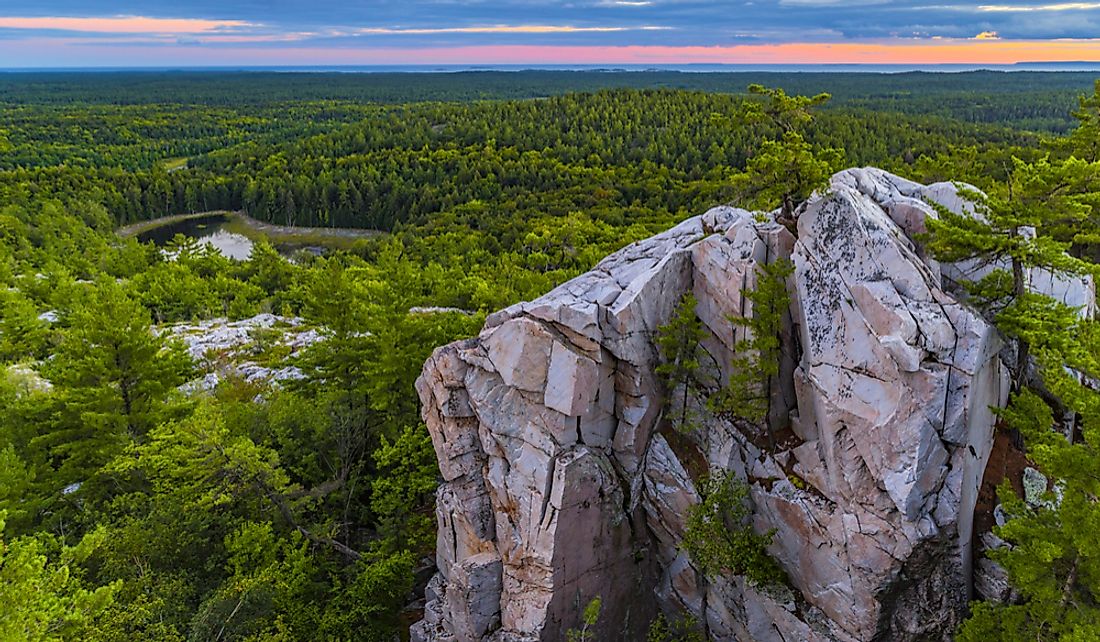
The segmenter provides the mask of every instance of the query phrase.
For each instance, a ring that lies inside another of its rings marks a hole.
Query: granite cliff
[[[1002,341],[991,325],[949,293],[952,280],[978,267],[941,266],[923,254],[917,240],[935,201],[958,212],[968,207],[950,183],[923,186],[875,169],[852,169],[833,176],[831,188],[799,209],[796,231],[744,210],[720,206],[608,257],[592,270],[537,299],[492,314],[478,337],[439,348],[427,362],[417,386],[444,480],[438,494],[437,574],[428,587],[424,619],[413,627],[414,641],[561,641],[590,599],[600,596],[604,607],[595,640],[640,640],[657,612],[693,614],[714,640],[870,642],[949,639],[973,591],[973,511],[993,441],[994,408],[1007,400],[1008,378],[1000,356]],[[782,436],[775,449],[763,447],[758,435],[711,415],[700,429],[683,435],[662,425],[662,383],[653,371],[661,359],[652,339],[687,290],[695,294],[713,368],[727,377],[739,329],[727,317],[753,314],[743,292],[753,287],[759,265],[781,258],[794,262],[779,378],[771,389],[771,428]],[[769,551],[789,576],[790,588],[763,590],[738,577],[704,579],[679,546],[699,479],[711,471],[729,471],[750,486],[755,530],[776,532]],[[1045,275],[1048,289],[1085,306],[1092,303],[1092,283],[1064,283]]]

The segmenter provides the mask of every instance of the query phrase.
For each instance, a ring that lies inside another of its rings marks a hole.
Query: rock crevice
[[[942,289],[944,268],[924,255],[914,237],[935,212],[928,199],[960,212],[969,207],[951,184],[922,186],[871,168],[836,174],[831,188],[799,211],[796,237],[778,223],[735,208],[719,207],[607,257],[596,268],[539,298],[492,314],[479,337],[437,349],[416,383],[444,482],[438,492],[438,575],[430,587],[425,618],[413,627],[414,641],[561,641],[594,596],[604,603],[596,640],[640,640],[656,612],[688,613],[705,626],[711,639],[853,641],[948,639],[969,598],[973,509],[993,439],[993,407],[1003,404],[1009,390],[997,333],[980,316]],[[772,387],[769,428],[793,434],[773,449],[762,447],[729,422],[711,415],[690,434],[669,433],[660,418],[666,392],[654,370],[660,360],[653,333],[670,318],[683,293],[693,291],[718,380],[727,382],[737,338],[728,316],[753,314],[743,292],[754,287],[760,265],[780,258],[793,261],[780,373]],[[791,578],[788,589],[761,589],[739,577],[703,578],[680,546],[702,474],[726,471],[750,485],[754,530],[776,532],[769,551]],[[1072,297],[1092,284],[1071,284]]]

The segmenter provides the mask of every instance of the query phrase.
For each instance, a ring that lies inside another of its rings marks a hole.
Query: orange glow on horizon
[[[492,45],[419,48],[371,47],[369,37],[362,39],[363,47],[315,47],[301,42],[295,46],[265,47],[312,34],[239,35],[204,33],[195,34],[194,42],[115,38],[108,46],[100,46],[103,40],[43,37],[0,41],[0,66],[10,65],[21,66],[28,50],[39,49],[50,54],[39,58],[39,65],[52,58],[51,64],[133,65],[136,59],[149,66],[174,65],[367,65],[586,64],[590,65],[729,64],[860,64],[935,65],[941,64],[1008,65],[1020,62],[1051,62],[1100,61],[1100,39],[1030,40],[979,39],[957,40],[940,39],[829,43],[793,43],[720,46],[580,46]]]
[[[482,46],[416,50],[375,50],[328,52],[341,59],[353,60],[364,55],[392,55],[394,63],[441,63],[476,64],[480,63],[515,64],[555,63],[576,64],[690,64],[694,63],[733,64],[988,64],[1001,65],[1022,62],[1051,62],[1100,61],[1100,39],[1080,40],[1014,41],[984,38],[969,40],[934,40],[861,43],[792,43],[726,46],[607,46],[585,47],[555,46]]]

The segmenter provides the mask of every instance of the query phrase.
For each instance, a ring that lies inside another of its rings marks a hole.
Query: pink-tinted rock
[[[996,334],[985,321],[942,289],[940,266],[923,254],[915,238],[934,211],[927,199],[964,211],[966,205],[952,184],[924,186],[870,168],[839,173],[827,195],[816,198],[799,212],[797,239],[781,225],[736,208],[720,207],[625,249],[542,297],[493,314],[479,337],[436,350],[416,385],[445,480],[438,499],[440,576],[415,636],[419,642],[488,641],[558,642],[594,596],[604,603],[596,640],[643,640],[647,623],[660,611],[691,613],[715,640],[905,641],[949,638],[969,598],[972,513],[990,445],[994,418],[989,408],[1003,403],[1007,390]],[[665,438],[661,421],[666,389],[654,370],[661,360],[653,339],[687,291],[695,292],[711,367],[727,379],[738,338],[728,316],[752,316],[745,289],[754,287],[761,265],[789,257],[796,267],[787,285],[793,301],[781,332],[782,361],[771,390],[768,427],[789,436],[774,453],[759,445],[767,427],[744,431],[723,418],[707,416],[702,398],[691,402],[704,419],[699,431]],[[791,589],[767,590],[738,577],[704,578],[680,547],[689,514],[699,497],[691,478],[703,469],[726,472],[750,485],[753,529],[776,533],[769,550],[788,575]]]

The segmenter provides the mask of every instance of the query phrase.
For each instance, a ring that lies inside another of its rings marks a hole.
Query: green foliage
[[[933,204],[939,215],[938,219],[928,218],[928,249],[938,260],[954,262],[974,260],[1003,265],[1006,272],[995,272],[978,283],[968,285],[977,302],[997,313],[998,325],[1017,340],[1015,379],[1017,387],[1024,383],[1030,348],[1026,328],[1035,327],[1037,310],[1050,308],[1027,292],[1028,274],[1031,269],[1043,268],[1057,274],[1084,275],[1097,273],[1094,265],[1069,255],[1071,241],[1059,241],[1056,237],[1073,227],[1086,235],[1093,233],[1088,228],[1080,229],[1093,211],[1089,191],[1100,167],[1073,158],[1060,162],[1052,162],[1045,156],[1030,164],[1015,157],[1007,183],[993,188],[988,195],[964,188],[959,194],[974,202],[975,216],[954,213],[937,204]]]
[[[761,586],[783,583],[786,578],[781,568],[766,551],[774,533],[757,536],[749,522],[751,515],[748,486],[726,473],[719,473],[705,480],[700,488],[701,502],[691,508],[682,544],[694,563],[708,576],[742,575],[755,584]]]
[[[752,158],[748,160],[745,172],[735,178],[735,185],[746,198],[745,203],[751,207],[769,209],[778,205],[781,210],[780,216],[785,220],[792,220],[795,210],[816,192],[825,188],[831,175],[841,168],[842,162],[842,153],[835,149],[815,150],[798,132],[788,131],[783,134],[781,140],[763,140]]]
[[[814,96],[790,96],[782,88],[769,88],[759,84],[749,84],[748,89],[749,93],[764,100],[747,101],[740,116],[741,122],[752,123],[765,122],[785,133],[801,131],[814,120],[810,109],[826,104],[832,97],[829,93],[820,93]]]
[[[334,640],[355,639],[367,642],[391,642],[400,623],[399,614],[411,591],[413,582],[414,554],[408,550],[395,554],[368,554],[353,567],[350,580],[345,587],[337,587],[333,592],[334,600],[325,609],[319,630],[320,638]],[[309,639],[315,636],[308,628],[297,632],[295,639]]]
[[[998,491],[1008,521],[995,532],[1012,546],[988,552],[1008,572],[1009,582],[1022,598],[1014,603],[976,603],[960,630],[959,640],[1018,640],[1063,641],[1092,639],[1100,635],[1100,549],[1094,530],[1100,525],[1100,431],[1100,395],[1080,381],[1100,374],[1100,344],[1095,321],[1080,318],[1079,311],[1030,290],[1025,271],[1037,267],[1069,275],[1096,274],[1095,265],[1069,255],[1072,240],[1081,241],[1094,233],[1090,222],[1096,166],[1074,158],[1054,163],[1045,157],[1029,164],[1016,159],[1008,184],[986,197],[972,192],[981,220],[952,215],[941,208],[941,221],[930,221],[932,251],[944,260],[977,259],[1005,262],[1012,269],[996,271],[969,288],[976,302],[993,312],[997,327],[1017,341],[1016,389],[1008,407],[998,412],[1006,428],[1023,437],[1031,458],[1055,484],[1035,505],[1015,495],[1007,480]],[[1069,424],[1056,423],[1050,403],[1055,403]],[[1039,365],[1037,377],[1027,376],[1029,358]],[[1042,387],[1046,400],[1035,391]]]
[[[699,626],[693,618],[684,618],[676,620],[670,620],[662,614],[657,617],[650,625],[647,631],[646,642],[707,642],[705,635],[699,630]]]
[[[773,441],[770,420],[772,385],[779,373],[782,353],[781,333],[790,303],[786,280],[794,270],[789,260],[781,259],[757,268],[755,287],[743,291],[742,295],[750,304],[744,317],[731,317],[735,335],[738,328],[743,328],[742,338],[736,341],[732,372],[728,383],[708,401],[713,411],[726,413],[754,425],[767,424],[769,439]]]
[[[17,290],[0,292],[0,362],[41,359],[47,355],[51,336],[49,324],[41,318],[39,309],[30,299]]]
[[[179,408],[174,399],[175,388],[186,380],[191,368],[190,360],[178,345],[166,341],[152,332],[148,312],[111,279],[101,279],[76,291],[69,309],[63,312],[64,329],[53,357],[43,368],[43,375],[57,387],[53,394],[43,400],[49,407],[48,421],[30,441],[30,447],[50,458],[54,471],[51,482],[61,485],[84,483],[128,445],[143,441],[151,430]]]
[[[76,546],[62,548],[59,556],[62,561],[48,559],[44,545],[32,538],[24,537],[6,541],[4,537],[4,515],[0,512],[0,602],[5,606],[0,612],[0,639],[34,642],[51,642],[79,638],[85,627],[91,626],[111,603],[119,583],[88,589],[70,570],[69,564],[83,562],[103,540],[104,534],[101,530],[90,534]]]
[[[566,636],[567,642],[590,642],[595,639],[592,629],[598,622],[602,606],[601,598],[597,596],[590,601],[583,610],[582,617],[582,624],[580,629],[571,629],[566,632]]]
[[[1078,109],[1072,113],[1077,122],[1077,126],[1064,138],[1057,141],[1056,146],[1083,160],[1090,162],[1100,161],[1100,80],[1096,80],[1092,95],[1080,95]]]
[[[380,473],[371,483],[371,507],[379,524],[379,529],[389,546],[399,549],[407,548],[414,551],[430,551],[434,542],[435,526],[434,514],[423,509],[429,505],[437,486],[438,466],[427,429],[422,425],[406,428],[392,443],[383,436],[381,446],[372,454]]]
[[[747,101],[743,105],[737,119],[741,123],[764,123],[778,134],[778,138],[770,137],[762,141],[747,163],[745,172],[736,178],[738,189],[753,207],[769,209],[779,204],[781,220],[792,221],[794,211],[814,193],[827,185],[828,179],[840,166],[843,152],[836,149],[815,147],[805,140],[804,133],[813,120],[811,109],[827,102],[832,96],[824,93],[812,97],[787,95],[782,89],[770,89],[756,84],[748,86],[750,93],[762,97],[763,101]]]
[[[663,362],[655,368],[655,372],[663,378],[669,396],[666,401],[667,417],[672,426],[684,432],[694,429],[698,424],[698,418],[692,407],[693,399],[706,391],[712,378],[701,360],[707,357],[700,343],[707,334],[695,312],[697,301],[692,292],[687,292],[682,297],[669,322],[658,329],[656,340]]]
[[[1053,387],[1083,415],[1082,440],[1073,444],[1055,429],[1049,406],[1034,393],[1026,390],[1015,395],[1009,408],[1002,413],[1007,425],[1024,433],[1033,457],[1042,469],[1056,478],[1056,491],[1047,494],[1044,506],[1031,506],[1016,495],[1006,481],[998,493],[1009,521],[996,532],[1013,546],[989,552],[991,557],[1005,567],[1012,585],[1020,594],[1023,602],[1005,604],[979,603],[972,606],[972,616],[961,626],[960,641],[999,640],[1069,641],[1095,639],[1100,633],[1100,546],[1095,535],[1100,519],[1100,450],[1100,433],[1097,422],[1100,401],[1095,392],[1087,391],[1062,373]]]

